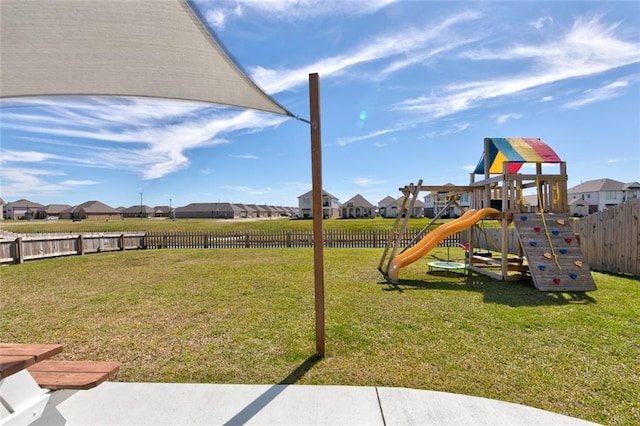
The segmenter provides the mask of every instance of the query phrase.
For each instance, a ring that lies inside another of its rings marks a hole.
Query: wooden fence
[[[640,199],[632,199],[622,204],[582,218],[576,224],[576,230],[580,237],[581,247],[584,259],[591,269],[607,272],[628,274],[640,277]]]
[[[5,232],[0,235],[0,263],[21,263],[28,260],[60,256],[134,249],[193,248],[240,248],[313,247],[313,235],[311,231],[293,231],[204,232],[91,233],[79,234],[32,234],[18,235]],[[575,221],[575,229],[580,239],[584,261],[592,270],[640,276],[640,199],[634,199],[620,205]],[[390,231],[376,230],[324,230],[324,247],[365,248],[383,248],[387,243]],[[501,228],[479,228],[458,233],[446,239],[439,245],[453,247],[469,240],[469,232],[474,232],[474,247],[500,252]],[[519,254],[520,244],[514,229],[510,228],[507,240],[510,253]],[[424,235],[420,229],[407,229],[400,245],[405,246]]]
[[[296,248],[313,246],[313,231],[298,230],[290,231],[247,231],[225,232],[147,232],[143,239],[143,248],[148,249],[177,248],[270,248],[285,247]],[[324,247],[335,248],[384,248],[389,237],[389,231],[377,230],[324,230]],[[455,234],[440,243],[440,246],[457,246],[461,235]],[[406,245],[421,231],[418,229],[409,229],[402,240],[402,245]]]
[[[208,248],[216,249],[233,248],[296,248],[313,246],[313,231],[251,231],[249,232],[155,232],[125,233],[44,234],[4,235],[0,242],[0,263],[21,263],[28,260],[52,257],[134,249]],[[386,245],[390,231],[372,230],[324,230],[324,247],[349,248],[382,248]],[[439,244],[441,246],[458,246],[460,235],[455,234]],[[407,245],[415,235],[419,233],[419,229],[408,229],[402,241],[402,245]]]
[[[18,235],[14,238],[10,238],[5,234],[0,241],[0,263],[22,263],[27,260],[82,254],[134,249],[141,249],[144,233],[83,233],[81,234],[32,234]]]

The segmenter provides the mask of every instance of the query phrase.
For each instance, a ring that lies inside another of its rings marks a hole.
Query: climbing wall
[[[532,279],[536,288],[542,291],[594,291],[596,287],[588,266],[583,261],[581,250],[566,215],[526,213],[515,214],[513,220],[527,261]]]

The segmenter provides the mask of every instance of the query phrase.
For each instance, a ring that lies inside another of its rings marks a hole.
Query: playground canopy
[[[135,96],[199,101],[253,109],[294,116],[264,92],[246,75],[202,24],[199,18],[186,0],[143,0],[120,2],[109,0],[76,1],[22,0],[0,0],[0,29],[0,97],[5,98],[30,96],[83,95]]]
[[[503,162],[509,162],[508,169],[508,173],[517,173],[524,163],[561,163],[562,161],[556,153],[546,143],[539,139],[535,138],[487,138],[489,142],[489,174],[499,174],[503,173]],[[485,165],[485,155],[484,152],[473,174],[483,174],[486,172]]]

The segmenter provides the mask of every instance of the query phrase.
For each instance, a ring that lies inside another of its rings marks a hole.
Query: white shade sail
[[[0,98],[34,96],[85,95],[139,96],[200,101],[253,109],[294,116],[261,90],[233,61],[205,28],[185,0],[137,0],[133,1],[113,0],[0,0]]]

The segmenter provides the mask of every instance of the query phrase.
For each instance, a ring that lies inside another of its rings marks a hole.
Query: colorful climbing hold
[[[559,249],[559,252],[562,254],[566,254],[567,252],[567,250],[565,249]]]
[[[564,225],[565,223],[564,219],[558,219],[557,222],[560,225]]]
[[[572,242],[572,238],[566,238],[564,239],[566,243],[570,244]]]
[[[576,266],[581,268],[583,265],[582,261],[578,260],[577,259],[574,263],[575,266],[576,264]]]
[[[544,257],[548,259],[551,259],[552,257],[551,253],[546,252],[546,253],[543,254]]]
[[[570,273],[570,277],[574,280],[576,280],[578,277],[579,276],[575,273]]]
[[[544,271],[546,268],[546,266],[544,265],[539,265],[539,269],[542,271]]]
[[[529,218],[525,215],[522,215],[521,218],[522,221],[525,221]]]
[[[553,281],[555,284],[559,284],[561,282],[560,278],[554,278]]]
[[[530,244],[532,247],[536,247],[537,246],[537,242],[535,241],[531,241]]]
[[[559,235],[560,232],[557,230],[552,230],[552,234],[556,236]]]
[[[539,232],[541,231],[541,227],[535,227],[533,228],[535,232]]]

